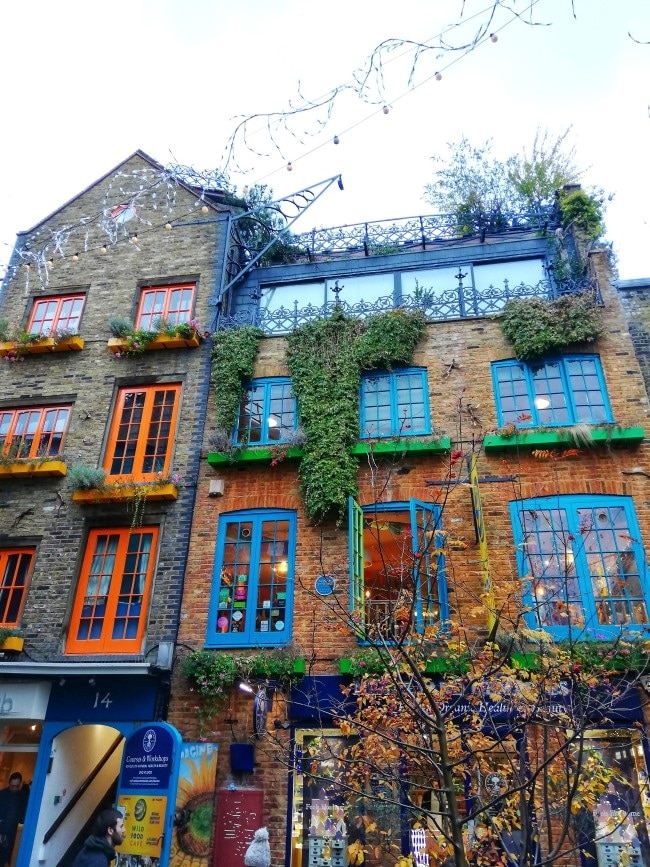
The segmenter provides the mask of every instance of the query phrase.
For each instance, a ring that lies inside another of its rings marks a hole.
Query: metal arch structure
[[[217,303],[221,300],[232,287],[236,283],[261,260],[270,249],[290,231],[292,225],[335,183],[343,190],[342,176],[338,174],[316,184],[302,189],[271,202],[265,203],[236,215],[230,218],[228,249],[224,261],[221,285]],[[260,249],[253,249],[247,246],[238,230],[238,226],[244,220],[252,221],[271,236],[269,241]],[[273,216],[279,217],[284,224],[280,230],[268,217],[269,213]]]

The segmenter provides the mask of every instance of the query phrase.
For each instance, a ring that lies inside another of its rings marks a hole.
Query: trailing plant
[[[408,363],[412,358],[414,349],[424,330],[425,320],[422,312],[390,311],[363,320],[348,316],[337,306],[330,318],[319,318],[306,323],[295,330],[288,337],[287,360],[298,405],[300,421],[307,437],[300,467],[301,490],[309,518],[318,519],[333,516],[340,522],[346,510],[348,498],[355,495],[358,463],[350,453],[359,436],[359,395],[362,370]]]
[[[345,672],[354,678],[358,678],[366,675],[380,675],[384,673],[391,664],[391,659],[390,654],[377,647],[359,649],[345,659],[349,661],[349,666]]]
[[[150,343],[161,337],[189,339],[196,337],[203,339],[210,335],[201,323],[194,319],[187,322],[172,323],[161,317],[153,323],[153,329],[135,329],[130,322],[122,317],[112,317],[108,323],[108,328],[113,336],[126,341],[126,346],[123,351],[114,353],[115,358],[126,356],[132,357],[143,354]]]
[[[512,342],[516,357],[521,360],[535,359],[554,352],[560,352],[575,344],[595,341],[603,332],[601,312],[591,292],[563,295],[550,301],[540,299],[514,300],[508,301],[499,317],[503,333]]]
[[[245,384],[253,375],[254,363],[263,332],[252,325],[240,328],[223,330],[214,334],[213,339],[211,376],[215,391],[216,417],[216,427],[226,432],[232,431],[238,415],[241,398],[245,388]]]

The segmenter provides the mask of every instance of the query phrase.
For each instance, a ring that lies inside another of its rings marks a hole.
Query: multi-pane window
[[[511,513],[521,576],[527,579],[528,604],[537,623],[559,637],[611,637],[622,629],[640,628],[648,625],[646,565],[632,500],[628,497],[576,495],[539,498],[511,503]]]
[[[167,474],[169,469],[180,394],[180,384],[121,389],[118,394],[104,465],[108,478],[127,477],[136,481],[148,481]]]
[[[85,294],[50,297],[35,300],[33,306],[27,330],[32,334],[47,336],[54,332],[62,332],[77,333],[85,300]]]
[[[146,287],[142,289],[136,322],[136,328],[148,331],[155,331],[161,319],[171,325],[177,325],[191,321],[195,290],[195,284],[182,284],[184,285],[160,286]]]
[[[361,391],[361,436],[365,438],[374,437],[403,436],[429,434],[431,431],[426,368],[404,368],[386,372],[369,373],[362,376]]]
[[[18,626],[24,602],[35,555],[34,549],[24,548],[15,549],[0,549],[0,627],[13,627]]]
[[[499,425],[515,424],[519,427],[554,426],[582,423],[594,424],[613,421],[600,360],[597,356],[577,355],[536,362],[507,361],[494,363],[492,369]]]
[[[296,521],[295,513],[291,511],[251,510],[222,515],[219,521],[219,526],[208,631],[206,642],[207,646],[237,646],[276,645],[285,643],[291,639]]]
[[[363,508],[351,498],[349,502],[349,554],[351,581],[350,606],[355,621],[359,626],[359,639],[397,639],[412,629],[422,632],[425,628],[445,621],[448,616],[447,598],[443,556],[437,543],[440,529],[440,510],[436,505],[415,500],[402,503],[375,505]]]
[[[296,401],[292,391],[291,380],[287,378],[253,380],[242,396],[237,424],[233,437],[237,443],[259,445],[281,443],[289,440],[297,425]]]
[[[90,530],[83,561],[77,593],[73,607],[66,651],[70,653],[101,653],[140,652],[154,567],[158,531],[157,527],[140,527],[136,530],[124,528]]]
[[[58,406],[0,410],[0,454],[18,459],[30,459],[55,456],[61,453],[70,415],[70,406]]]

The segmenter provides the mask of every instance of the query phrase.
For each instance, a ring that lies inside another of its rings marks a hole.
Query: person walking
[[[23,779],[20,772],[11,773],[8,786],[0,791],[0,867],[4,867],[11,859],[19,823],[24,823],[28,793],[22,791],[22,783]]]
[[[92,833],[86,840],[83,847],[74,860],[73,867],[110,867],[111,862],[118,856],[114,849],[124,841],[125,832],[122,814],[117,809],[105,809],[98,814],[92,826]]]

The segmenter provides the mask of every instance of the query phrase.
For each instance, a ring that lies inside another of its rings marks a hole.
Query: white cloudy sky
[[[219,167],[236,115],[283,111],[300,90],[311,99],[348,80],[378,42],[391,36],[425,41],[458,18],[463,5],[466,17],[490,6],[489,0],[227,0],[115,0],[110,4],[80,0],[31,0],[0,5],[0,93],[2,108],[2,159],[0,163],[0,266],[8,260],[15,232],[30,227],[139,147],[162,163],[173,161],[202,168]],[[650,43],[650,1],[642,0],[533,0],[535,20],[549,25],[529,27],[503,12],[495,23],[500,37],[466,56],[431,57],[422,62],[414,90],[409,88],[404,60],[396,59],[385,68],[387,115],[348,96],[319,136],[283,140],[283,154],[274,152],[262,130],[251,141],[269,156],[238,153],[250,173],[230,178],[240,187],[263,180],[282,195],[342,172],[346,191],[332,187],[295,229],[421,214],[432,210],[422,199],[423,185],[432,179],[431,156],[446,154],[446,145],[464,134],[477,143],[493,138],[495,154],[505,157],[531,144],[538,125],[557,133],[571,124],[579,163],[588,168],[583,183],[600,185],[616,196],[608,209],[607,236],[615,245],[621,278],[648,277],[650,238],[650,45],[637,44],[628,34]],[[467,37],[473,24],[448,36],[450,41]],[[512,7],[524,11],[530,0],[509,0]],[[440,82],[431,77],[438,67],[444,72]]]

